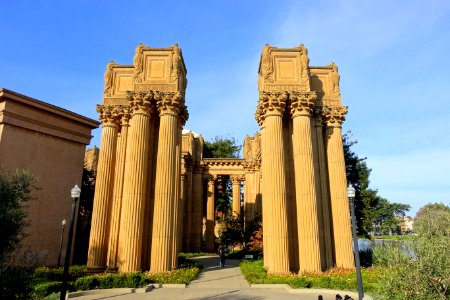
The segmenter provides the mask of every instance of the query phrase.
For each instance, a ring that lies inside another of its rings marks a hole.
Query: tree
[[[403,215],[411,208],[408,204],[391,203],[386,199],[378,195],[378,191],[369,188],[370,181],[369,179],[371,170],[367,165],[366,158],[359,158],[357,154],[352,151],[350,148],[358,142],[351,139],[352,135],[349,130],[343,137],[344,156],[346,167],[347,182],[352,184],[355,189],[355,211],[358,235],[363,236],[367,236],[377,230],[387,231],[391,234],[393,230],[395,230],[401,221],[396,216]]]
[[[36,187],[36,180],[31,174],[24,170],[18,170],[12,174],[6,172],[0,169],[0,299],[30,299],[30,294],[32,290],[31,282],[32,278],[34,262],[32,256],[20,255],[12,255],[20,246],[22,241],[25,236],[25,229],[29,224],[27,210],[27,203],[35,198],[31,194]]]
[[[18,170],[13,174],[8,174],[1,170],[0,171],[0,222],[1,226],[0,235],[0,266],[3,266],[7,262],[14,250],[16,250],[20,245],[25,235],[24,229],[28,226],[27,213],[27,203],[33,199],[31,193],[36,187],[36,182],[33,176],[25,170]]]
[[[203,158],[238,158],[242,146],[236,145],[236,141],[233,137],[229,136],[225,138],[221,136],[216,136],[214,140],[210,142],[205,141],[203,148]]]
[[[416,235],[407,236],[397,241],[392,241],[375,248],[374,253],[376,266],[383,268],[380,273],[379,280],[381,291],[385,299],[425,299],[450,299],[450,258],[448,254],[450,247],[450,207],[440,204],[429,204],[419,210],[415,223]]]

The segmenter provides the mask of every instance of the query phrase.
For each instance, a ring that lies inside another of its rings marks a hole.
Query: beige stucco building
[[[193,252],[201,250],[202,237],[207,251],[214,250],[215,200],[216,182],[220,175],[230,175],[233,185],[233,211],[239,213],[241,209],[240,189],[244,186],[244,209],[249,220],[256,214],[262,214],[264,239],[264,265],[270,273],[309,272],[320,272],[334,266],[353,269],[349,207],[346,195],[346,179],[341,130],[347,108],[341,105],[338,68],[335,64],[320,67],[310,66],[306,48],[302,45],[289,49],[282,49],[266,45],[262,51],[258,75],[259,98],[255,115],[261,131],[245,139],[243,159],[207,159],[202,157],[203,138],[190,132],[182,135],[182,129],[188,116],[184,98],[186,86],[186,69],[179,47],[155,48],[138,45],[133,65],[119,65],[113,62],[107,66],[103,104],[96,107],[103,125],[87,267],[92,271],[115,270],[126,272],[139,270],[168,271],[176,267],[176,258],[181,249]]]
[[[25,169],[36,177],[39,190],[34,192],[36,200],[30,202],[28,211],[29,215],[30,225],[27,229],[27,236],[23,243],[23,250],[29,250],[38,254],[43,264],[48,265],[56,265],[59,251],[61,228],[61,222],[64,218],[69,221],[71,216],[71,205],[70,190],[76,184],[81,185],[85,148],[91,138],[91,130],[98,127],[99,123],[93,120],[61,108],[20,94],[6,89],[0,89],[0,168],[12,172],[17,169]]]

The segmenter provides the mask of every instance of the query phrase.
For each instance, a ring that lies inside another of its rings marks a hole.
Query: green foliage
[[[235,158],[239,157],[239,153],[241,149],[241,146],[236,145],[236,141],[233,137],[229,136],[228,137],[216,136],[214,140],[210,142],[205,141],[203,148],[203,158]]]
[[[344,156],[346,167],[347,182],[352,184],[356,190],[355,201],[355,211],[358,234],[360,236],[368,237],[370,233],[375,231],[391,233],[396,230],[400,222],[395,216],[404,216],[406,212],[410,210],[410,205],[397,203],[391,203],[386,199],[378,195],[378,191],[369,188],[369,180],[371,169],[369,169],[366,162],[366,158],[359,158],[350,148],[358,142],[351,140],[351,132],[347,132],[343,137]]]
[[[243,273],[247,281],[252,284],[287,284],[294,288],[323,288],[343,290],[357,290],[357,285],[355,272],[350,272],[338,269],[332,270],[323,274],[281,275],[275,275],[267,274],[263,266],[263,260],[259,260],[257,261],[242,261],[240,265],[242,273]],[[363,269],[362,271],[364,288],[366,292],[375,292],[378,288],[376,281],[378,274],[371,269]]]
[[[378,247],[374,251],[376,266],[381,269],[379,278],[382,296],[386,299],[425,299],[450,299],[450,258],[447,253],[450,248],[450,208],[444,205],[428,205],[421,209],[415,228],[417,235],[408,236],[394,241],[389,241]]]
[[[48,282],[40,283],[35,285],[32,293],[31,294],[34,299],[36,298],[41,299],[53,293],[56,293],[60,291],[62,282],[60,281],[52,281]]]
[[[136,272],[134,273],[116,274],[112,274],[92,275],[79,278],[75,281],[74,286],[74,290],[87,290],[98,289],[121,288],[138,288],[143,287],[147,285],[152,282],[149,278],[142,273]]]
[[[200,252],[196,253],[179,253],[179,260],[182,257],[186,259],[193,258],[193,257],[208,256],[214,256],[218,255],[215,253],[211,253]],[[179,261],[180,263],[180,260]]]
[[[228,246],[230,245],[234,247],[238,245],[242,246],[246,252],[251,249],[249,249],[248,245],[250,241],[254,241],[257,235],[262,232],[262,220],[259,215],[255,215],[252,221],[246,221],[245,212],[244,210],[241,214],[227,215],[223,220],[225,229],[222,233],[220,240],[222,245]],[[258,249],[252,247],[252,251],[258,252]],[[255,246],[251,242],[249,246]]]
[[[33,289],[32,283],[33,272],[31,268],[19,266],[3,266],[0,270],[0,299],[28,299]]]
[[[0,235],[0,268],[7,262],[11,254],[20,244],[25,235],[24,230],[28,224],[27,217],[27,203],[33,199],[31,193],[35,188],[36,181],[31,174],[24,170],[18,170],[13,174],[8,174],[0,169],[0,222],[1,226]]]

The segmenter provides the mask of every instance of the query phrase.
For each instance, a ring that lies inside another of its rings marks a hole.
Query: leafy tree
[[[25,235],[24,229],[28,226],[27,213],[27,203],[35,198],[31,194],[36,187],[36,180],[31,174],[24,170],[18,170],[14,173],[10,174],[0,169],[0,299],[29,299],[32,288],[32,268],[34,265],[33,253],[27,253],[23,255],[12,255],[20,246]]]
[[[415,223],[416,236],[407,236],[397,241],[392,241],[375,248],[374,253],[376,266],[383,268],[379,281],[382,295],[387,299],[406,299],[419,300],[450,299],[450,258],[448,254],[450,247],[450,207],[440,204],[428,204],[419,211]]]
[[[216,136],[214,140],[209,142],[205,141],[203,148],[203,158],[238,158],[242,146],[236,145],[236,141],[233,137],[229,136],[228,137]]]
[[[13,251],[19,247],[21,242],[25,236],[25,228],[28,224],[27,215],[27,203],[33,199],[31,193],[36,187],[36,182],[33,176],[25,170],[18,170],[13,174],[8,174],[1,170],[0,171],[0,223],[1,227],[0,234],[0,266],[3,266],[8,260]]]
[[[355,211],[358,235],[363,236],[367,236],[375,230],[379,230],[386,231],[390,233],[398,227],[400,221],[396,216],[404,215],[410,208],[408,204],[391,203],[386,199],[378,195],[378,191],[369,188],[370,181],[369,179],[371,170],[367,165],[366,158],[361,158],[350,148],[358,142],[351,139],[352,135],[350,131],[343,135],[343,142],[347,181],[353,185],[355,189]]]

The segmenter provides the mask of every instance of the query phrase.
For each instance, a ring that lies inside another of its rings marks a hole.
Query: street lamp
[[[63,241],[64,232],[66,221],[64,218],[61,223],[61,228],[62,228],[61,232],[60,243],[58,259],[57,264],[57,268],[61,267],[60,266],[60,262],[62,249]]]
[[[359,300],[362,300],[364,296],[362,280],[360,261],[359,253],[358,240],[357,238],[356,221],[354,204],[355,192],[355,188],[349,183],[348,187],[347,188],[347,196],[349,200],[350,204],[351,211],[352,229],[353,233],[354,255],[356,270],[358,289]]]
[[[71,220],[69,228],[69,232],[66,250],[65,261],[63,275],[61,291],[60,300],[64,300],[66,296],[67,286],[68,273],[71,253],[71,248],[73,232],[73,228],[75,213],[76,202],[78,198],[79,199],[81,191],[82,190],[76,185],[71,189],[72,207],[72,213]]]

